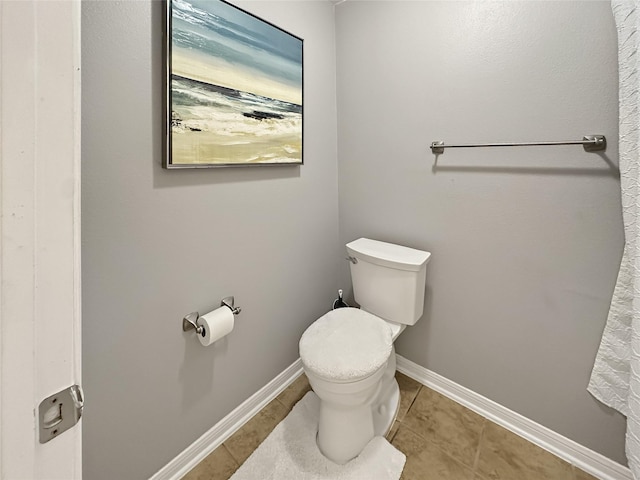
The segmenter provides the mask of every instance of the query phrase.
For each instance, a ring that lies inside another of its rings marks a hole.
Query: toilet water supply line
[[[339,288],[338,293],[338,298],[334,300],[333,305],[333,309],[349,307],[349,306],[343,299],[343,290]]]

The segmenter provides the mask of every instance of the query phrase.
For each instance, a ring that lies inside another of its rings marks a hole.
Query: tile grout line
[[[437,444],[430,439],[425,437],[422,433],[415,430],[406,425],[401,425],[401,428],[405,429],[417,436],[424,442],[440,453],[445,456],[450,460],[464,469],[471,472],[472,475],[474,475],[474,480],[485,480],[478,475],[472,468],[472,467],[455,456],[451,454],[451,452]],[[400,427],[396,434],[397,435],[400,431]]]
[[[291,412],[292,408],[290,408],[281,401],[277,397],[273,399],[285,409],[287,413],[283,419],[276,423],[276,424],[271,431],[267,436],[282,422],[287,415]],[[249,457],[242,461],[236,458],[231,451],[226,445],[226,441],[221,444],[227,451],[238,465],[238,469],[244,464]],[[251,420],[255,418],[266,409],[267,406],[265,406],[251,418]],[[263,441],[255,447],[252,451],[249,456],[264,442],[264,438]]]
[[[422,389],[423,385],[422,384],[418,384],[420,385],[415,394],[408,408],[403,417],[403,420],[408,415],[416,400],[419,394]]]
[[[479,432],[478,443],[473,456],[472,462],[468,463],[464,461],[460,458],[452,454],[450,450],[436,443],[426,436],[422,430],[412,428],[405,424],[401,423],[401,428],[405,428],[419,437],[441,453],[469,472],[473,475],[477,475],[476,469],[479,459],[481,443],[488,420],[485,418],[481,417],[482,422],[480,431]],[[419,382],[420,386],[411,404],[411,405],[404,418],[409,418],[411,410],[423,388],[441,395],[429,387]],[[469,409],[450,399],[443,397],[461,407],[468,411]],[[479,475],[477,478],[480,479]]]
[[[238,465],[238,469],[244,462],[245,461],[239,461],[234,455],[231,450],[226,446],[226,442],[224,442],[219,446],[222,446],[229,454],[236,463]]]
[[[287,413],[287,415],[291,412],[293,407],[290,408],[286,405],[280,400],[276,397],[275,400],[279,403],[286,409]],[[279,424],[282,421],[284,420],[284,419],[277,423]],[[276,425],[277,427],[277,424]]]
[[[231,473],[231,477],[239,469],[241,465],[241,463],[237,461],[237,460],[226,446],[224,443],[219,446],[223,448],[223,449],[227,451],[227,452],[231,457],[234,461],[237,466],[236,467],[234,471],[234,472]],[[229,479],[224,479],[227,480]]]
[[[396,419],[394,423],[398,423],[398,427],[392,437],[388,439],[386,439],[389,443],[393,445],[393,441],[398,434],[401,427],[403,427],[403,421],[408,415],[417,398],[419,393],[423,386],[423,385],[418,382],[416,382],[419,386],[409,405],[406,412],[403,415],[401,420]],[[406,427],[411,431],[413,431],[410,428]],[[393,424],[392,427],[393,429]]]
[[[393,441],[395,437],[396,437],[401,426],[401,422],[398,422],[398,427],[391,438],[385,438],[389,443],[393,445]]]
[[[485,417],[482,426],[478,443],[478,445],[472,469],[474,476],[478,474],[477,470],[480,456],[481,452],[482,443],[484,439],[484,436],[488,421]]]

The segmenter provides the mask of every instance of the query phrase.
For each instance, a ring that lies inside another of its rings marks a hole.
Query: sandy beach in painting
[[[176,163],[199,164],[270,163],[298,163],[302,157],[302,110],[298,105],[185,78],[174,75],[172,79],[173,104],[172,115],[172,155]]]
[[[177,165],[198,164],[224,165],[272,163],[302,163],[302,45],[301,41],[222,2],[191,0],[174,0],[172,40],[171,95],[171,149],[172,163]]]
[[[287,138],[265,138],[257,142],[232,141],[214,132],[187,132],[174,136],[172,149],[175,158],[180,158],[180,163],[197,164],[223,164],[228,165],[252,163],[256,164],[265,163],[300,163],[302,146],[298,135]],[[286,141],[286,147],[282,145],[281,140]]]

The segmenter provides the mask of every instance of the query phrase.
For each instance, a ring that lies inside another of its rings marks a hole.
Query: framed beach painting
[[[267,165],[301,165],[303,161],[303,40],[294,35],[223,0],[167,0],[166,152],[163,165],[167,169]]]

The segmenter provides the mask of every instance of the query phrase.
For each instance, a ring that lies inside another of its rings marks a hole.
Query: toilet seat
[[[313,323],[303,334],[300,341],[300,356],[305,369],[317,376],[326,380],[339,383],[355,382],[369,377],[384,367],[389,359],[393,345],[393,332],[388,323],[373,315],[357,308],[341,308],[328,312]]]

